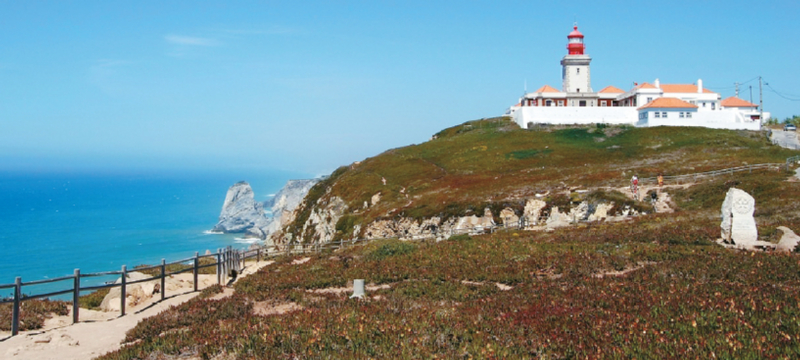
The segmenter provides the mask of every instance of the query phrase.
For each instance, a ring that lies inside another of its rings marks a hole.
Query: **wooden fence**
[[[198,277],[200,269],[215,266],[218,284],[223,284],[229,276],[231,270],[240,271],[246,260],[255,257],[258,262],[266,253],[262,248],[244,251],[229,247],[225,249],[218,249],[217,253],[202,255],[196,252],[194,257],[167,263],[163,258],[160,265],[132,269],[139,272],[157,269],[160,274],[147,278],[128,282],[128,269],[124,264],[119,271],[112,271],[89,273],[81,273],[80,269],[75,269],[73,275],[50,279],[23,282],[21,277],[16,277],[14,284],[0,284],[0,290],[13,289],[13,297],[0,299],[0,304],[7,303],[13,303],[12,310],[12,336],[17,335],[19,331],[20,311],[22,302],[37,299],[48,298],[61,295],[72,294],[72,322],[76,324],[79,320],[79,299],[81,292],[98,290],[119,287],[121,292],[120,303],[120,310],[121,316],[125,316],[126,306],[126,286],[160,279],[160,302],[166,298],[166,287],[165,281],[168,276],[191,271],[193,275],[194,285],[193,291],[198,291]],[[23,295],[23,289],[27,286],[39,285],[59,282],[67,282],[71,285],[61,290],[37,294]],[[90,286],[81,286],[81,279],[105,276],[115,276],[119,275],[119,283]],[[192,265],[186,268],[170,272],[167,271],[167,266],[175,264]],[[200,260],[204,258],[213,258],[215,262],[208,264],[201,264]]]
[[[703,172],[671,176],[663,176],[664,182],[678,183],[693,182],[705,177],[710,177],[722,175],[732,175],[733,173],[745,171],[751,172],[754,170],[777,169],[784,168],[788,169],[791,163],[790,159],[797,158],[793,161],[797,161],[800,157],[787,158],[786,163],[771,163],[748,165],[718,170]],[[657,177],[650,177],[646,178],[639,178],[640,184],[648,183],[657,183]]]

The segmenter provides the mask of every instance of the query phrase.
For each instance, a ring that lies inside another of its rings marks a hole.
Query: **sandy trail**
[[[9,338],[10,332],[0,333],[0,339],[6,339],[0,342],[0,358],[5,359],[90,359],[118,349],[127,332],[143,319],[157,314],[171,306],[180,304],[197,296],[200,292],[193,292],[192,274],[178,274],[174,276],[182,286],[178,289],[168,289],[166,299],[162,302],[156,302],[161,298],[157,295],[151,299],[128,309],[127,314],[121,317],[116,313],[80,309],[80,323],[71,325],[72,315],[56,317],[46,321],[45,329],[22,332],[17,336]],[[242,278],[274,262],[270,261],[248,262],[238,279]],[[200,275],[197,288],[202,289],[216,283],[216,275]]]

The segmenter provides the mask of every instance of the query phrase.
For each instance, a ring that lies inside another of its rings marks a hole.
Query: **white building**
[[[762,116],[756,105],[737,98],[729,98],[722,101],[719,94],[704,88],[701,78],[694,84],[663,84],[657,79],[651,84],[647,82],[635,85],[632,89],[625,91],[613,86],[608,86],[595,93],[591,87],[590,56],[585,53],[584,37],[575,26],[568,36],[568,54],[561,60],[562,70],[562,90],[545,85],[533,92],[527,93],[521,98],[518,104],[511,107],[507,112],[521,127],[526,128],[533,124],[588,124],[593,123],[630,124],[642,127],[667,125],[674,126],[698,126],[715,128],[759,130]],[[763,118],[769,119],[769,113],[763,113]]]

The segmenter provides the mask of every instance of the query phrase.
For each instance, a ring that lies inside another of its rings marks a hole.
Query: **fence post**
[[[18,335],[19,330],[19,318],[21,302],[21,288],[22,284],[21,277],[16,277],[15,281],[14,294],[14,300],[12,314],[12,336]]]
[[[199,252],[195,252],[194,267],[193,273],[194,289],[195,292],[198,291],[198,283],[199,263]]]
[[[79,322],[79,306],[80,284],[80,270],[75,268],[74,273],[74,282],[73,305],[73,324]]]
[[[126,265],[122,265],[121,270],[122,274],[121,281],[121,295],[120,302],[121,316],[125,316],[126,306],[126,292],[127,272]]]
[[[165,285],[165,279],[166,275],[165,266],[165,259],[162,258],[161,267],[161,300],[163,301],[165,298],[165,294],[166,290]]]
[[[218,280],[218,284],[220,285],[222,284],[221,271],[221,249],[218,248],[218,251],[216,255],[217,274]]]
[[[261,257],[261,253],[260,255],[261,251],[260,250],[262,249],[258,248],[257,251],[257,263],[260,262]]]

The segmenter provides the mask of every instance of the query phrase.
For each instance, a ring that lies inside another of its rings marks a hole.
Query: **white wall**
[[[697,112],[692,114],[693,118],[679,118],[676,113],[670,113],[668,118],[654,118],[651,113],[648,119],[637,121],[636,126],[643,127],[666,126],[700,126],[709,128],[726,129],[760,130],[760,123],[757,121],[746,121],[737,110],[727,109],[726,110]]]
[[[638,119],[638,113],[634,107],[522,107],[514,113],[514,119],[520,127],[527,128],[527,124],[531,122],[536,123],[561,124],[584,124],[597,123],[620,124],[634,124]]]

